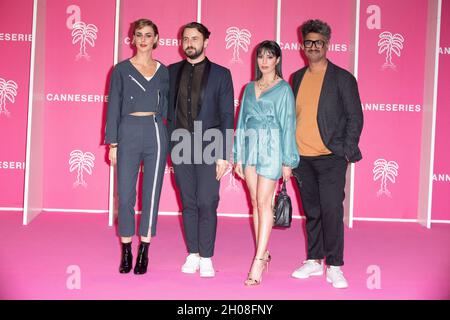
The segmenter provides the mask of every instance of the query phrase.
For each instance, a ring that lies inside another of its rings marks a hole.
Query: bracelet
[[[118,145],[117,144],[115,145],[111,145],[108,147],[113,148],[117,148]]]

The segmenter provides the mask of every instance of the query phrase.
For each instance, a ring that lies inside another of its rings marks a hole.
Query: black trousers
[[[209,258],[213,256],[216,236],[217,220],[217,209],[219,201],[219,194],[220,182],[216,180],[216,164],[203,164],[174,164],[175,179],[181,196],[183,208],[182,215],[186,242],[189,253],[199,253],[201,257]]]
[[[298,178],[297,182],[300,192],[302,203],[306,218],[307,244],[308,250],[307,259],[322,259],[325,257],[327,265],[340,266],[344,264],[343,258],[344,242],[343,201],[345,197],[345,191],[344,193],[346,173],[348,163],[345,158],[333,154],[324,156],[310,157],[301,156],[299,165],[294,171]]]

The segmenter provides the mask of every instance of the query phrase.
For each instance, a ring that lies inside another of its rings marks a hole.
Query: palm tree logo
[[[388,161],[384,159],[377,159],[374,163],[374,167],[373,171],[374,177],[374,181],[381,179],[381,183],[380,188],[377,193],[377,196],[382,196],[380,195],[384,194],[391,198],[391,192],[387,188],[387,184],[388,180],[393,183],[395,183],[395,179],[398,175],[399,164],[394,161]]]
[[[91,175],[92,175],[92,170],[94,167],[95,156],[90,152],[86,152],[84,153],[80,150],[73,150],[70,154],[70,158],[69,162],[70,168],[70,172],[77,170],[77,179],[72,186],[77,187],[81,185],[86,188],[88,184],[84,181],[83,174],[84,171]]]
[[[6,108],[6,102],[7,100],[12,103],[14,103],[17,92],[18,87],[17,83],[11,80],[6,81],[5,79],[1,78],[0,79],[0,115],[4,114],[9,117],[10,113]]]
[[[390,32],[386,31],[380,34],[378,44],[379,49],[378,53],[381,54],[384,52],[386,56],[386,60],[382,67],[383,69],[390,68],[396,71],[396,65],[392,61],[392,53],[396,54],[399,58],[401,55],[401,51],[403,48],[404,37],[397,33],[393,35]]]
[[[96,46],[95,45],[95,41],[97,38],[97,33],[98,29],[95,25],[91,24],[87,24],[87,26],[84,22],[80,21],[73,24],[73,29],[71,34],[72,36],[72,44],[80,43],[80,52],[76,55],[76,60],[79,60],[81,58],[85,58],[86,60],[90,60],[90,57],[86,51],[86,44],[88,44],[92,47]]]
[[[239,50],[241,49],[247,52],[249,47],[250,43],[251,34],[249,30],[245,29],[240,29],[237,27],[229,27],[226,31],[226,35],[225,39],[226,43],[226,49],[233,47],[233,57],[230,63],[243,63],[239,55]]]

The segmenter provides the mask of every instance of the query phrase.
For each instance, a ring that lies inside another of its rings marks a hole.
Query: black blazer
[[[221,130],[224,139],[222,159],[230,159],[232,148],[232,134],[227,140],[226,129],[234,130],[234,93],[232,79],[230,70],[226,68],[211,62],[206,58],[206,64],[201,86],[201,91],[199,101],[199,109],[196,121],[202,121],[202,126],[203,134],[207,129],[214,128]],[[172,133],[176,129],[177,107],[177,101],[179,85],[182,70],[184,65],[188,61],[184,60],[169,66],[169,102],[167,116],[167,125],[170,138]],[[171,148],[173,147],[173,143],[171,143]]]
[[[351,162],[355,162],[362,159],[362,155],[358,145],[363,126],[363,113],[357,83],[355,77],[349,72],[339,67],[328,61],[328,64],[323,83],[319,100],[317,120],[321,137],[326,147],[335,154],[341,156],[345,157]],[[300,84],[308,67],[304,67],[293,74],[293,91],[296,98],[299,90]]]

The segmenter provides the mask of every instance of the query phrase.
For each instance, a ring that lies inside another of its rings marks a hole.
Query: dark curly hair
[[[304,39],[308,33],[317,33],[322,35],[329,41],[331,37],[331,30],[330,26],[326,23],[318,19],[313,19],[306,21],[302,24],[300,28],[301,28],[302,38]]]

